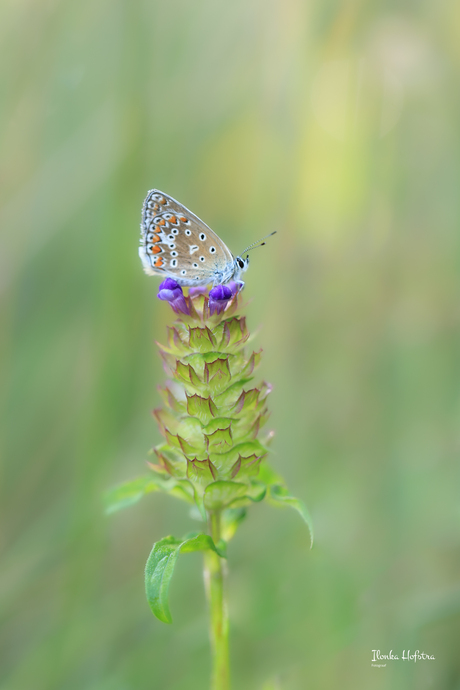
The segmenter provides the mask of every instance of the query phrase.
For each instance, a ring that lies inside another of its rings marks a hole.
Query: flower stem
[[[207,551],[204,555],[204,575],[206,594],[208,602],[210,615],[210,635],[212,655],[212,665],[211,690],[230,690],[229,658],[228,647],[228,635],[229,631],[228,612],[226,597],[226,562],[213,551]],[[219,543],[220,535],[220,511],[210,511],[208,515],[209,530],[215,544]]]

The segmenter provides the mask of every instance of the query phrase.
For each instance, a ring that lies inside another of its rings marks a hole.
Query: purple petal
[[[170,278],[166,278],[159,286],[158,298],[162,300],[167,301],[175,312],[189,314],[189,309],[187,304],[181,287],[177,282]]]
[[[219,301],[223,300],[227,301],[231,298],[233,294],[231,288],[227,285],[218,285],[210,290],[209,294],[209,298],[213,300]]]
[[[190,287],[189,289],[189,293],[188,293],[190,297],[194,297],[198,295],[205,294],[207,290],[205,286],[198,286],[196,287]]]
[[[159,286],[159,291],[161,291],[164,289],[169,290],[173,290],[178,289],[182,291],[182,289],[178,283],[173,279],[169,277],[168,276]]]
[[[231,290],[233,295],[234,295],[238,294],[241,290],[241,287],[242,283],[240,282],[236,282],[232,280],[228,283],[228,286]]]
[[[227,285],[218,285],[210,290],[209,295],[209,303],[210,315],[216,314],[220,314],[226,307],[229,300],[232,299],[233,295],[231,288]]]

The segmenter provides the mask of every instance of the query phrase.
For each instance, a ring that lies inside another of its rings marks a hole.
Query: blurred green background
[[[5,0],[0,7],[1,63],[1,296],[2,409],[1,542],[1,690],[202,690],[208,685],[209,655],[200,555],[180,558],[171,593],[174,624],[168,627],[153,618],[143,595],[143,566],[153,542],[167,534],[181,535],[194,528],[185,505],[158,494],[109,519],[102,514],[101,495],[105,488],[143,472],[148,450],[160,437],[149,411],[160,403],[156,387],[164,378],[153,341],[163,338],[172,313],[156,297],[158,280],[143,276],[137,250],[141,206],[147,190],[156,186],[180,200],[219,233],[235,253],[275,228],[279,233],[252,256],[245,294],[250,328],[262,327],[256,342],[266,352],[259,375],[273,383],[271,427],[277,431],[272,462],[311,509],[318,537],[311,552],[306,529],[296,514],[256,505],[229,550],[233,680],[235,690],[460,689],[460,538],[459,534],[460,294],[460,5],[443,1],[280,0],[110,1]],[[437,657],[433,662],[389,662],[386,668],[371,668],[372,649],[424,651]]]

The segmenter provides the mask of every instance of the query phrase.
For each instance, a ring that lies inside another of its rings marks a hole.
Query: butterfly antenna
[[[249,246],[240,254],[243,255],[247,252],[259,246],[262,246],[266,244],[265,240],[269,237],[275,234],[276,234],[277,231],[273,231]]]

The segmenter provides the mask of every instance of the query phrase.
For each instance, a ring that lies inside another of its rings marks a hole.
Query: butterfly
[[[168,195],[155,189],[149,191],[143,205],[139,254],[145,274],[172,278],[182,286],[197,286],[225,284],[232,280],[239,284],[240,291],[244,286],[244,282],[240,280],[242,274],[248,269],[249,257],[234,256],[219,236],[201,220],[184,206]],[[260,240],[246,249],[242,254],[258,245],[265,243]]]

